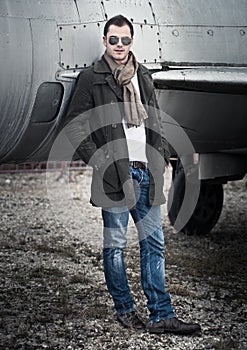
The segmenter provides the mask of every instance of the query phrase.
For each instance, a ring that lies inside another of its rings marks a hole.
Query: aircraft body
[[[208,183],[222,184],[230,180],[243,178],[247,169],[247,0],[153,0],[149,1],[139,0],[36,0],[1,0],[0,5],[0,60],[1,64],[0,77],[0,163],[13,162],[42,161],[47,159],[51,146],[63,124],[65,114],[73,89],[75,80],[80,71],[95,62],[103,53],[102,36],[104,25],[109,18],[120,13],[124,15],[133,22],[135,33],[135,42],[133,50],[138,60],[147,66],[153,74],[157,95],[161,109],[168,114],[184,129],[199,156],[199,179]],[[221,211],[222,198],[213,210]],[[217,219],[214,215],[209,220],[212,224]]]

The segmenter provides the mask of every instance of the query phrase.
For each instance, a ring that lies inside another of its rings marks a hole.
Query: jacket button
[[[113,123],[112,126],[112,128],[116,129],[117,128],[117,124],[115,123]]]
[[[158,151],[162,151],[162,147],[159,146],[158,149]]]

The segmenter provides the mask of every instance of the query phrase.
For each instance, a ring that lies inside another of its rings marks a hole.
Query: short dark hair
[[[106,36],[109,29],[110,25],[115,25],[121,27],[127,24],[129,26],[131,34],[131,37],[133,37],[134,33],[134,29],[132,23],[125,17],[121,15],[117,15],[109,19],[106,23],[104,29],[104,36]]]

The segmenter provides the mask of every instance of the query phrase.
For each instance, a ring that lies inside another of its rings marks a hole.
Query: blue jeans
[[[126,274],[123,251],[127,244],[126,234],[128,223],[130,213],[137,228],[140,248],[141,281],[143,290],[147,298],[147,306],[150,312],[150,322],[155,322],[175,316],[171,304],[170,294],[165,290],[164,251],[164,238],[161,223],[161,219],[160,206],[149,206],[148,194],[150,179],[149,170],[136,169],[129,167],[134,185],[137,202],[135,208],[129,211],[127,207],[118,207],[102,209],[102,214],[104,225],[104,248],[103,252],[104,268],[105,277],[108,289],[113,299],[116,310],[118,314],[134,311],[134,305]]]

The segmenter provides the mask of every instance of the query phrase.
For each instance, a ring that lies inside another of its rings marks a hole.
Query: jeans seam
[[[158,297],[156,292],[151,282],[151,269],[150,264],[151,266],[150,261],[150,249],[148,244],[147,243],[148,249],[147,253],[148,265],[148,276],[147,281],[149,285],[149,289],[151,287],[150,291],[151,290],[152,291],[154,298],[154,300],[153,301],[149,300],[154,304],[155,308],[157,305]],[[147,238],[146,239],[147,241]]]

